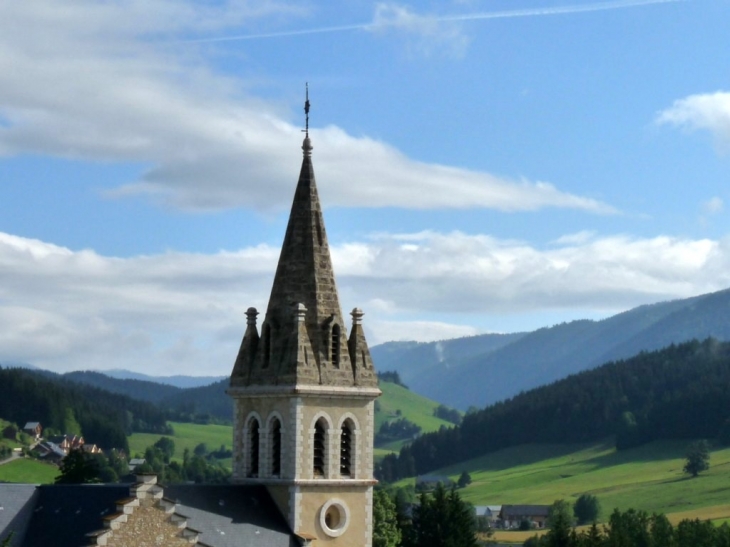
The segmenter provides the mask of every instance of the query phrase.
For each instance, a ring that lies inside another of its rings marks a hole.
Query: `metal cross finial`
[[[304,110],[305,111],[306,119],[305,131],[306,137],[308,137],[309,117],[310,106],[310,102],[308,96],[308,83],[309,82],[305,83],[306,95]]]

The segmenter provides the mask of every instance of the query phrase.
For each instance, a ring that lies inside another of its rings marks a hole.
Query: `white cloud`
[[[357,273],[346,265],[340,274],[355,275],[362,294],[375,294],[396,309],[424,313],[519,313],[543,309],[575,308],[589,310],[603,309],[617,311],[640,303],[713,291],[730,285],[730,274],[724,271],[728,256],[728,241],[693,240],[665,237],[646,239],[618,236],[577,240],[566,239],[563,244],[543,250],[515,241],[501,241],[489,236],[452,233],[423,232],[404,236],[382,236],[370,243],[361,243],[369,257],[366,267],[359,266]]]
[[[477,333],[481,316],[519,316],[554,311],[574,317],[615,313],[640,304],[710,292],[730,286],[730,240],[694,240],[664,237],[641,239],[626,236],[594,237],[540,249],[523,242],[498,240],[486,235],[426,232],[414,234],[382,235],[333,247],[333,259],[345,315],[353,306],[363,307],[370,344],[396,339],[434,340]],[[75,251],[36,240],[0,233],[0,361],[25,361],[56,370],[88,368],[128,368],[162,374],[167,371],[228,373],[245,327],[245,310],[250,306],[265,309],[279,250],[265,245],[214,254],[168,253],[128,258],[105,257],[90,250]]]
[[[703,208],[704,212],[711,215],[718,214],[722,212],[724,208],[724,201],[719,197],[715,196],[710,199],[703,204]]]
[[[714,93],[692,95],[674,102],[671,107],[658,114],[657,119],[658,124],[668,124],[691,130],[707,130],[712,134],[719,149],[725,151],[730,150],[730,92],[719,91]]]
[[[375,340],[388,341],[408,341],[429,342],[471,336],[479,334],[479,330],[474,327],[466,325],[458,325],[435,321],[376,321],[369,323],[369,330],[374,336],[370,337]]]
[[[595,232],[587,230],[584,230],[579,232],[571,234],[564,235],[558,238],[554,241],[552,243],[556,245],[563,245],[582,244],[587,242],[595,236]]]
[[[301,143],[300,129],[286,121],[290,113],[277,104],[255,98],[244,91],[244,84],[210,70],[204,46],[180,43],[179,39],[204,31],[265,21],[266,15],[294,16],[303,10],[272,2],[256,5],[238,1],[220,5],[158,0],[104,3],[81,1],[60,4],[50,0],[37,0],[28,5],[0,2],[0,155],[31,153],[97,161],[128,162],[149,166],[140,178],[110,192],[117,197],[141,195],[171,206],[193,210],[211,210],[242,206],[260,209],[287,207],[292,175],[299,163],[291,151]],[[546,207],[570,208],[599,213],[613,213],[613,208],[595,200],[566,193],[545,182],[507,180],[485,173],[415,161],[385,143],[351,136],[335,126],[313,131],[317,171],[329,205],[418,208],[490,208],[508,211],[534,210]],[[402,11],[388,15],[405,24],[413,19]]]
[[[212,255],[173,253],[124,259],[100,256],[92,251],[74,251],[42,242],[0,233],[0,346],[4,360],[23,360],[59,368],[103,368],[126,367],[164,372],[179,366],[179,370],[198,371],[204,366],[226,369],[229,356],[216,345],[216,337],[244,318],[245,309],[250,305],[264,306],[279,250],[260,245],[234,253],[222,252]],[[182,340],[192,340],[206,349],[206,363],[202,363],[190,352],[183,358],[171,351]]]
[[[410,47],[419,53],[429,56],[435,54],[442,55],[447,54],[458,57],[463,56],[469,43],[469,39],[463,32],[460,25],[454,21],[449,21],[436,15],[423,15],[412,11],[409,7],[390,3],[377,3],[372,23],[366,27],[369,31],[381,34],[388,33],[397,33],[410,39]]]

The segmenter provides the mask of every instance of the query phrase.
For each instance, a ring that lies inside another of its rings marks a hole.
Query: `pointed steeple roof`
[[[304,155],[287,227],[267,311],[267,317],[277,314],[278,310],[296,304],[304,304],[309,311],[307,324],[320,323],[334,315],[341,321],[341,312],[323,217],[315,179],[311,156],[312,147],[309,137],[305,137],[303,145]]]
[[[247,311],[248,325],[231,378],[231,385],[303,385],[362,386],[377,387],[377,380],[361,326],[362,311],[353,310],[353,331],[348,341],[340,306],[312,161],[312,145],[307,131],[303,144],[303,160],[266,314],[260,337],[256,329],[256,309]],[[308,100],[305,109],[308,115]]]

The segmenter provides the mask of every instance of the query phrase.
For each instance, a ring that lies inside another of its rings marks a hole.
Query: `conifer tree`
[[[408,543],[403,543],[409,547],[476,547],[476,525],[472,507],[461,499],[455,488],[448,492],[440,482],[432,494],[421,493],[419,505],[414,508],[413,514],[412,533],[407,538]]]
[[[395,547],[399,545],[401,540],[401,532],[398,526],[395,504],[388,494],[383,490],[379,489],[374,491],[373,498],[373,537],[372,541],[373,547]]]

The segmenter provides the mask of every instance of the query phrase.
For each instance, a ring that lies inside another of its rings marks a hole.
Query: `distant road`
[[[0,465],[3,465],[11,462],[22,457],[23,457],[22,453],[12,452],[11,456],[8,458],[4,460],[0,460]]]

